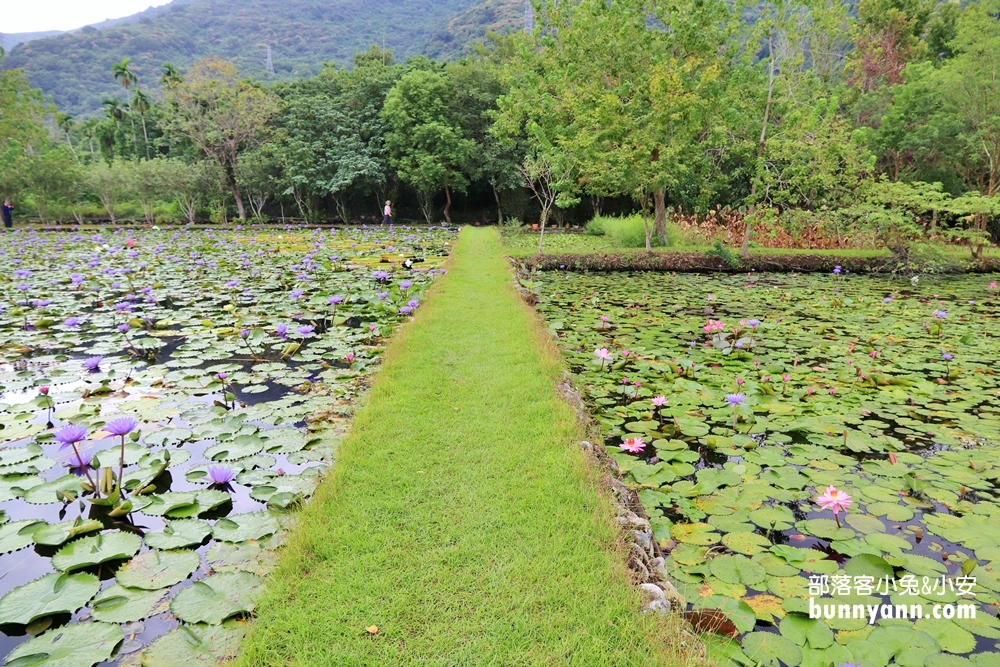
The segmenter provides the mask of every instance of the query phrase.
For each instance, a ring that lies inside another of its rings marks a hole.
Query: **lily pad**
[[[186,579],[200,565],[200,558],[197,553],[189,550],[163,551],[151,550],[134,558],[116,572],[117,582],[123,586],[137,589],[152,590],[169,587]]]
[[[16,551],[32,544],[34,540],[33,535],[36,530],[45,525],[42,521],[25,520],[13,522],[3,524],[0,528],[0,554]]]
[[[258,540],[279,530],[278,520],[269,512],[256,512],[230,516],[217,521],[213,527],[213,535],[216,539],[228,542],[243,542],[247,540]]]
[[[184,589],[177,593],[170,605],[171,611],[182,620],[188,623],[206,623],[217,625],[226,619],[239,614],[249,613],[253,611],[264,580],[253,574],[242,572],[225,572],[215,574]]]
[[[31,582],[18,587],[0,598],[0,623],[14,623],[26,625],[39,618],[60,613],[71,613],[85,605],[100,590],[100,582],[96,576],[85,573],[70,574],[62,573],[51,573]]]
[[[124,639],[124,633],[118,625],[98,622],[87,622],[68,625],[52,629],[17,646],[7,657],[7,664],[11,667],[89,667],[109,659],[117,646]]]
[[[167,606],[164,600],[167,594],[167,590],[146,590],[129,588],[116,584],[103,590],[90,604],[93,618],[98,621],[113,623],[130,623],[144,619],[166,610]]]
[[[105,562],[130,558],[138,552],[142,545],[142,540],[138,535],[120,531],[113,531],[79,539],[65,545],[53,556],[51,561],[54,568],[65,572],[87,567],[95,566]]]
[[[203,521],[191,519],[169,521],[162,531],[148,533],[144,536],[146,544],[152,548],[165,550],[189,547],[200,545],[211,533],[211,527]]]
[[[741,643],[743,651],[754,665],[779,667],[783,665],[787,667],[796,667],[802,662],[802,651],[795,643],[786,638],[774,633],[764,632],[753,632],[745,635]]]
[[[63,522],[56,524],[40,526],[32,534],[33,541],[38,544],[49,546],[58,546],[75,537],[92,532],[101,530],[105,527],[100,521],[92,520],[83,521],[79,520]]]
[[[234,619],[221,625],[209,625],[203,624],[183,625],[154,641],[144,654],[143,664],[152,667],[214,667],[227,662],[236,656],[241,642],[247,631],[247,624]]]

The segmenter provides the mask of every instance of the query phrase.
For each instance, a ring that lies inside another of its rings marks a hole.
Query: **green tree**
[[[23,69],[0,69],[0,165],[0,197],[16,199],[29,182],[28,164],[32,155],[44,149],[48,143],[48,133],[43,124],[44,118],[53,111],[45,101],[40,91],[31,88]]]
[[[189,70],[183,80],[167,88],[164,92],[168,107],[168,129],[178,136],[189,140],[201,150],[205,156],[215,161],[221,168],[225,184],[235,201],[239,218],[246,219],[246,212],[237,176],[239,160],[244,152],[262,144],[268,136],[270,120],[279,112],[280,101],[276,96],[248,82],[239,79],[235,65],[219,59],[206,59],[198,63]]]
[[[68,211],[69,206],[79,198],[82,173],[76,157],[67,146],[60,145],[38,152],[32,156],[27,165],[28,181],[27,192],[40,219],[44,222],[51,221],[60,217]]]
[[[447,222],[451,222],[450,212],[453,192],[465,192],[469,184],[468,171],[477,147],[474,140],[466,136],[462,126],[460,110],[453,105],[452,88],[443,72],[418,69],[405,74],[387,95],[382,113],[389,126],[385,141],[391,162],[402,180],[415,189],[420,197],[425,218],[431,222],[430,203],[434,194],[444,189],[446,204],[443,213]]]

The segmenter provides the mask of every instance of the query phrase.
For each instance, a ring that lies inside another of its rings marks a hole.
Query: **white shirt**
[[[387,216],[391,216],[391,209],[390,205],[386,205],[384,208],[384,215]]]

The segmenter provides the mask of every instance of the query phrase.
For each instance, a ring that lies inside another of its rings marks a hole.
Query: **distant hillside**
[[[202,57],[215,55],[235,61],[243,74],[266,81],[312,75],[320,70],[324,62],[348,63],[355,53],[375,43],[391,48],[398,59],[427,52],[442,58],[462,53],[468,41],[484,34],[487,26],[501,27],[513,21],[512,9],[523,5],[523,0],[175,0],[170,4],[113,22],[120,25],[101,29],[87,27],[75,32],[22,43],[9,52],[2,67],[25,68],[32,84],[52,96],[59,108],[74,115],[91,115],[100,109],[102,99],[121,93],[110,73],[111,64],[129,56],[142,86],[153,89],[165,61],[183,68]],[[265,70],[267,45],[272,49],[274,75]]]
[[[8,52],[16,46],[22,43],[47,37],[63,34],[63,31],[54,31],[29,32],[17,33],[0,33],[0,45],[4,50]]]
[[[475,43],[485,37],[487,30],[502,32],[524,28],[524,0],[485,0],[464,11],[448,21],[446,28],[433,36],[426,49],[426,55],[437,58],[446,58],[457,53],[464,53]]]

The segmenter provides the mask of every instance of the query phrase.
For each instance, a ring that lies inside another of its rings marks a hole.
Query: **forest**
[[[669,243],[668,223],[679,219],[712,220],[737,227],[742,251],[771,237],[833,239],[842,247],[868,245],[908,253],[930,242],[961,243],[977,255],[997,236],[996,216],[1000,211],[1000,21],[995,0],[964,5],[913,0],[861,0],[855,7],[828,0],[735,4],[712,0],[584,0],[536,6],[533,30],[493,35],[469,57],[447,63],[417,56],[398,63],[391,52],[374,46],[356,55],[351,68],[325,64],[316,76],[265,84],[244,78],[233,62],[207,58],[183,70],[165,63],[156,82],[136,75],[129,58],[108,65],[107,75],[126,97],[106,100],[104,116],[80,121],[58,111],[16,68],[0,71],[0,134],[3,165],[0,192],[16,202],[18,216],[34,215],[44,221],[136,218],[147,223],[252,219],[350,220],[372,218],[385,200],[397,201],[404,217],[425,220],[581,225],[601,212],[640,215],[646,249]]]

